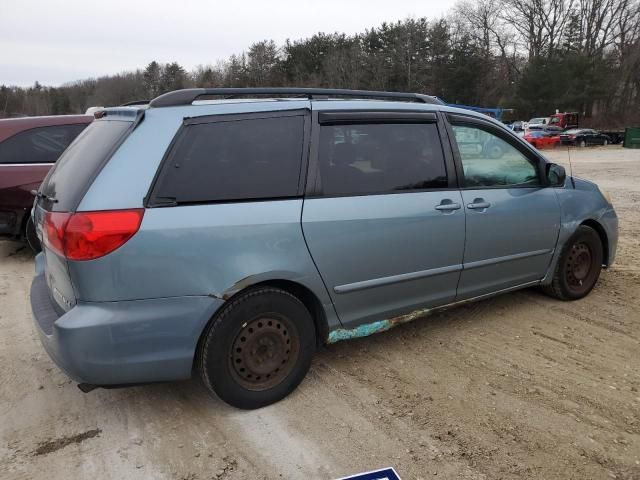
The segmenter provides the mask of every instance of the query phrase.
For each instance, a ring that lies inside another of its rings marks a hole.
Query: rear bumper
[[[34,278],[31,289],[31,304],[36,327],[44,348],[56,364],[70,377],[78,382],[99,385],[118,385],[186,379],[190,377],[198,339],[208,321],[224,301],[211,297],[178,297],[120,302],[79,303],[62,315],[58,315],[53,306],[43,273]]]

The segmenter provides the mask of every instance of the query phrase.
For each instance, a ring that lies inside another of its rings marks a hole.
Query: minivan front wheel
[[[603,258],[603,248],[601,239],[595,230],[587,226],[580,226],[564,246],[556,267],[552,283],[544,288],[545,293],[561,300],[575,300],[585,297],[594,287],[599,277],[602,268]]]
[[[200,373],[206,386],[223,400],[233,406],[245,409],[259,408],[281,400],[296,388],[308,371],[315,348],[315,330],[313,321],[306,307],[299,299],[285,291],[270,287],[261,287],[246,291],[228,302],[212,321],[205,334],[199,354]]]

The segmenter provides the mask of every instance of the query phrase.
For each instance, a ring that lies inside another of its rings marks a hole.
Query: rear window
[[[182,204],[294,197],[298,195],[301,164],[303,150],[304,118],[302,115],[212,122],[186,125],[158,178],[154,192],[152,204],[173,203]]]
[[[67,147],[86,126],[86,124],[73,124],[71,125],[60,125],[34,128],[20,132],[10,137],[0,144],[0,164],[23,164],[54,163]]]
[[[132,123],[127,121],[119,121],[101,120],[92,122],[76,139],[62,155],[43,183],[40,191],[49,198],[55,198],[56,202],[49,206],[55,211],[74,211],[89,185],[93,180],[101,168],[103,163],[110,155],[114,149],[124,137]]]

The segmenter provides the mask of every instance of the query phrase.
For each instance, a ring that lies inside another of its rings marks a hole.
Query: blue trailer
[[[504,112],[513,112],[514,110],[510,108],[503,108],[499,107],[493,108],[482,107],[458,104],[448,103],[441,99],[439,99],[448,106],[466,109],[474,111],[485,114],[494,118],[499,121],[502,121],[502,116]]]

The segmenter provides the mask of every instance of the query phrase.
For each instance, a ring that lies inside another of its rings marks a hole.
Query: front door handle
[[[452,203],[454,202],[448,203],[444,203],[444,202],[434,207],[436,210],[443,211],[450,211],[459,210],[462,206],[458,203]]]
[[[474,202],[467,205],[468,210],[469,209],[479,209],[477,210],[485,209],[489,208],[492,205],[488,202],[484,201],[484,199],[478,198],[473,200],[475,201]]]

